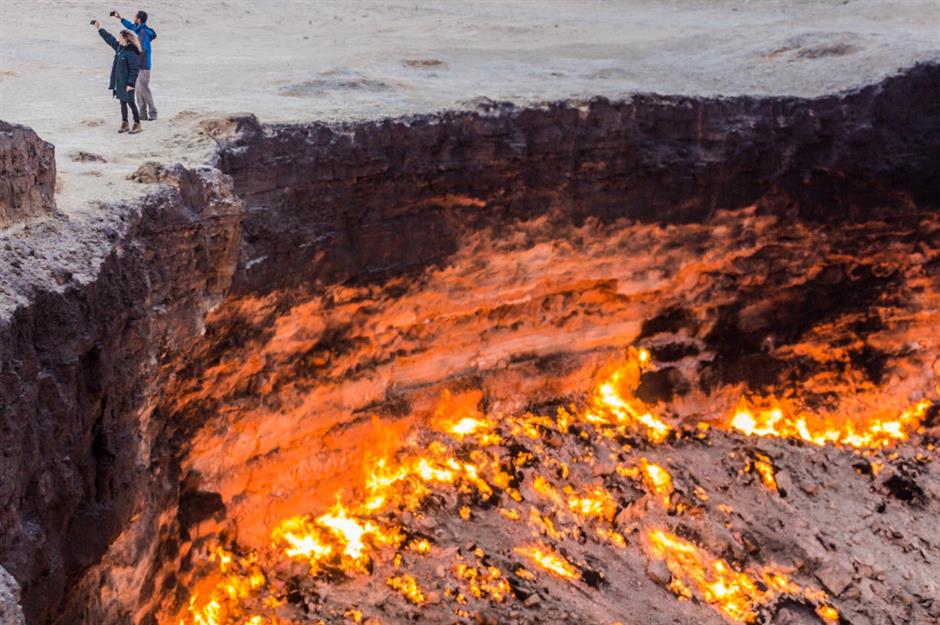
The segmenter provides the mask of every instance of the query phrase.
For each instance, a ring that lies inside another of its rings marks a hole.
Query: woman
[[[111,72],[109,87],[115,97],[119,99],[121,106],[122,124],[118,132],[134,134],[141,132],[139,111],[135,101],[135,95],[134,90],[141,63],[141,48],[136,36],[128,30],[121,30],[117,39],[100,26],[100,22],[96,20],[94,24],[103,40],[116,51]],[[128,106],[132,112],[134,123],[132,128],[128,128]]]

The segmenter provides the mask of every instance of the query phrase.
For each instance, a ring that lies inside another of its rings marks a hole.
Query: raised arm
[[[138,28],[134,23],[125,18],[120,18],[120,21],[123,26],[133,32],[137,32]]]
[[[106,43],[116,51],[118,50],[119,44],[117,40],[107,31],[103,28],[99,28],[98,31],[99,34]]]

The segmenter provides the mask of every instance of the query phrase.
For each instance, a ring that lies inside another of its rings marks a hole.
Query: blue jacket
[[[152,52],[151,44],[152,40],[156,38],[156,32],[145,23],[137,25],[125,18],[121,18],[121,22],[123,26],[132,31],[137,35],[141,45],[142,51],[140,69],[147,70],[151,70],[152,57],[151,50]]]

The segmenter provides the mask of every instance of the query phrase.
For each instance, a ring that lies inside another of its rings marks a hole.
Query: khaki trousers
[[[148,119],[156,119],[157,115],[157,111],[149,85],[151,71],[140,69],[136,83],[136,98],[141,118],[145,120]]]

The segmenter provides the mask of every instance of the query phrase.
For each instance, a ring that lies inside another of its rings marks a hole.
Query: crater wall
[[[565,395],[605,357],[635,339],[672,332],[666,349],[695,349],[712,363],[649,385],[652,394],[689,385],[773,384],[800,370],[804,380],[839,363],[809,367],[797,357],[770,358],[764,342],[800,342],[810,330],[866,309],[920,281],[928,286],[891,312],[899,319],[915,307],[926,324],[937,307],[936,213],[940,202],[940,67],[925,64],[860,91],[821,98],[686,98],[642,95],[625,102],[556,103],[525,110],[502,104],[485,110],[343,125],[262,126],[249,116],[235,120],[239,135],[219,147],[218,171],[173,169],[169,184],[132,208],[95,280],[37,292],[0,326],[0,433],[4,452],[0,466],[0,562],[20,583],[27,623],[150,623],[160,605],[177,602],[200,540],[230,531],[249,544],[263,539],[265,517],[240,527],[237,521],[269,504],[272,516],[332,490],[364,448],[403,427],[444,386],[468,380],[485,385],[490,371],[512,372],[488,392],[493,401]],[[858,293],[846,306],[805,306],[843,292]],[[777,367],[769,380],[755,380],[741,373],[767,362]],[[686,318],[682,299],[713,304]],[[896,369],[898,376],[928,362],[931,351]],[[893,342],[883,363],[890,367],[905,352]],[[893,242],[887,256],[874,259],[879,240]],[[910,342],[890,323],[897,344]],[[860,325],[853,338],[876,331]]]

